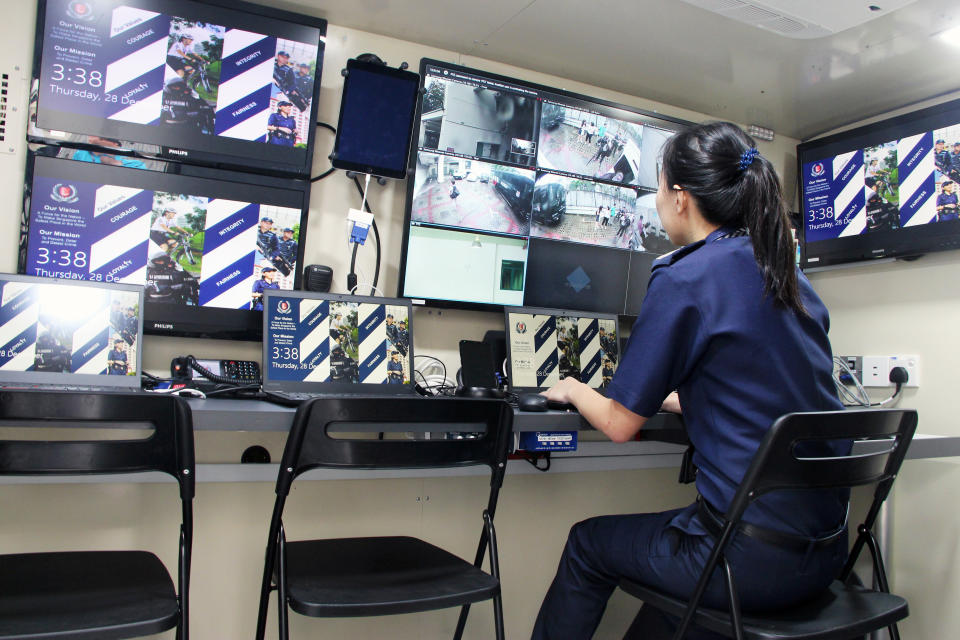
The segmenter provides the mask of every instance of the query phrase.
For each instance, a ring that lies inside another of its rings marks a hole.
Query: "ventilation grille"
[[[10,74],[3,72],[0,76],[0,143],[5,143],[7,138],[8,109],[10,94]]]

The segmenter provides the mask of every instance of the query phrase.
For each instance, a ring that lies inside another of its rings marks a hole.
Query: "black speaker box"
[[[317,265],[309,265],[304,268],[302,288],[307,291],[324,292],[329,292],[332,283],[333,275],[332,269],[328,266],[324,265]]]

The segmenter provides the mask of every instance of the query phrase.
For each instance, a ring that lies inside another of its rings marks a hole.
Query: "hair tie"
[[[739,169],[741,172],[745,171],[754,161],[759,155],[759,151],[755,148],[750,148],[742,153],[738,165]]]

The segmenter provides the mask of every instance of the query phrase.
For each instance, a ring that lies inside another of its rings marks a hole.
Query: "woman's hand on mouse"
[[[542,393],[551,401],[572,404],[576,405],[573,396],[584,384],[572,377],[568,377],[561,380],[554,386]]]

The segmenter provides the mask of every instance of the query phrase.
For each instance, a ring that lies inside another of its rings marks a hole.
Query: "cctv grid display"
[[[393,299],[304,293],[288,294],[272,290],[266,297],[266,311],[264,319],[264,385],[266,389],[304,382],[303,390],[315,390],[314,383],[329,383],[335,385],[411,385],[411,352],[409,303]]]
[[[653,257],[672,249],[655,210],[658,155],[665,140],[688,123],[641,112],[607,102],[427,59],[421,62],[423,89],[416,147],[410,152],[414,178],[409,183],[400,294],[432,304],[473,307],[512,305],[538,306],[634,314],[639,310]]]
[[[0,277],[0,383],[39,384],[72,383],[139,388],[141,292],[134,287],[113,284],[68,282],[8,275]]]
[[[915,256],[926,252],[960,247],[960,209],[957,196],[960,185],[960,100],[948,103],[799,145],[800,183],[804,220],[801,266],[810,268],[886,257]]]
[[[618,363],[619,348],[616,316],[600,317],[546,309],[506,308],[505,313],[508,346],[509,380],[511,390],[536,390],[552,386],[567,377],[573,377],[595,389],[606,388],[612,378]]]
[[[297,281],[305,230],[305,211],[310,187],[304,182],[172,165],[197,175],[180,175],[31,155],[27,187],[31,196],[25,203],[26,226],[21,240],[20,271],[35,276],[145,285],[147,332],[256,338],[261,330],[259,314],[249,312],[261,310],[263,292],[272,288],[293,289]]]
[[[36,103],[36,121],[29,133],[35,140],[130,148],[173,159],[217,165],[243,167],[269,173],[307,175],[310,170],[325,21],[238,2],[175,0],[41,0],[38,17],[33,94]]]

